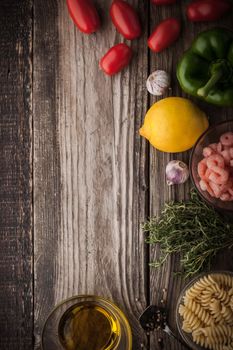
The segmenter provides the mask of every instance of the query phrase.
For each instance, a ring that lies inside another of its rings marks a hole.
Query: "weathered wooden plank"
[[[112,299],[125,311],[132,325],[134,338],[134,350],[139,349],[143,334],[136,320],[146,305],[147,288],[146,255],[143,236],[140,230],[140,223],[145,220],[147,188],[147,162],[144,140],[140,139],[138,133],[147,105],[147,96],[145,86],[148,62],[146,42],[147,21],[146,16],[142,16],[145,33],[143,37],[131,44],[135,52],[132,64],[120,74],[112,78],[106,76],[98,69],[98,61],[111,45],[123,41],[110,22],[108,13],[109,1],[98,1],[103,25],[99,32],[90,36],[83,35],[76,29],[69,17],[64,1],[51,1],[46,4],[42,1],[35,0],[34,87],[34,107],[35,169],[34,173],[35,225],[35,307],[36,337],[40,334],[42,324],[53,305],[63,299],[76,294],[97,294]],[[143,15],[147,12],[147,2],[131,1]]]
[[[31,10],[32,4],[30,0],[23,0],[16,6],[14,1],[4,0],[0,2],[0,12],[1,16],[0,25],[1,34],[0,41],[0,78],[1,82],[0,87],[0,247],[0,331],[0,348],[5,350],[9,349],[32,349],[33,335],[33,306],[32,283],[32,231],[31,208],[32,204],[31,193],[32,166],[31,157],[31,89],[32,72],[31,68],[32,22]]]
[[[58,18],[57,1],[34,1],[34,27],[33,64],[33,93],[34,159],[34,174],[33,178],[34,192],[34,276],[35,286],[34,290],[35,300],[35,341],[37,346],[40,341],[39,335],[45,318],[55,303],[55,290],[54,281],[57,275],[56,256],[60,231],[60,207],[61,203],[60,196],[61,185],[60,170],[60,158],[58,142],[58,123],[57,102],[59,97],[57,93],[57,82],[59,78],[59,63]]]
[[[158,23],[163,19],[174,16],[182,20],[182,34],[180,39],[171,47],[163,52],[158,54],[150,53],[150,66],[151,72],[157,69],[163,69],[171,74],[172,80],[172,87],[167,96],[181,96],[191,98],[183,93],[178,85],[176,78],[176,69],[177,63],[184,51],[190,47],[192,41],[198,33],[206,29],[220,25],[232,28],[232,20],[231,16],[214,23],[199,23],[193,24],[188,22],[185,15],[185,9],[187,2],[179,2],[175,5],[169,6],[156,6],[151,5],[151,17],[150,26],[151,30]],[[190,181],[183,185],[171,187],[167,186],[165,180],[165,167],[169,160],[176,159],[182,160],[188,164],[189,160],[190,152],[186,152],[181,154],[167,154],[157,151],[151,147],[150,152],[150,216],[159,214],[165,202],[171,199],[179,200],[189,198],[189,189],[193,186]],[[181,277],[174,276],[173,272],[179,270],[179,257],[172,257],[162,268],[158,269],[151,268],[150,273],[150,302],[160,306],[167,307],[169,314],[169,323],[174,331],[178,334],[175,319],[175,312],[176,302],[180,292],[185,282]],[[205,111],[210,118],[210,123],[232,118],[232,108],[218,108],[199,101],[199,100],[190,98],[196,103]],[[160,332],[154,332],[151,338],[151,349],[160,348],[159,338],[163,338],[164,349],[180,349],[182,348],[177,342]],[[220,260],[217,268],[225,267],[232,268],[231,255]],[[159,256],[159,247],[150,247],[150,261],[156,260]],[[150,98],[150,106],[157,100],[154,98]]]

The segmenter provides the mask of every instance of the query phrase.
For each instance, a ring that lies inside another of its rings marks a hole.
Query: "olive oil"
[[[77,303],[69,308],[63,315],[60,320],[58,330],[60,342],[65,350],[109,350],[116,349],[120,339],[120,325],[117,319],[109,311],[102,307],[91,301]]]

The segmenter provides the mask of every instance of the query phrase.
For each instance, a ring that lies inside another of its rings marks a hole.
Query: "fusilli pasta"
[[[179,307],[179,313],[183,320],[182,328],[184,332],[191,333],[193,341],[206,349],[221,350],[233,350],[233,278],[231,275],[223,273],[215,273],[202,277],[187,290],[183,298],[183,302]]]

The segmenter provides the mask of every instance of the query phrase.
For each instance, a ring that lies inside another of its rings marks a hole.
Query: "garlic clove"
[[[157,70],[150,74],[147,80],[146,85],[148,92],[152,94],[152,95],[159,96],[163,95],[166,92],[170,85],[170,77],[168,73],[166,71],[162,70]]]
[[[169,162],[166,167],[166,177],[167,185],[181,184],[185,182],[186,182],[189,177],[189,171],[188,167],[184,162],[177,160],[173,160]]]

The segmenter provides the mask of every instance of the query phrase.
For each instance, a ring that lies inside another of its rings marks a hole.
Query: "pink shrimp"
[[[227,146],[233,146],[233,132],[226,132],[228,133],[224,133],[222,136],[221,134],[220,141],[222,144],[222,145]]]
[[[231,200],[231,195],[227,192],[223,193],[220,197],[220,199],[223,201],[231,201],[232,199]]]
[[[198,175],[199,175],[201,179],[205,180],[209,180],[209,176],[211,173],[213,171],[206,167],[208,166],[207,165],[206,162],[207,162],[207,158],[205,158],[200,162],[198,164]]]
[[[208,157],[216,153],[215,152],[212,148],[208,147],[205,147],[203,150],[203,155],[204,157]]]
[[[197,170],[200,177],[199,186],[202,191],[207,191],[209,195],[215,198],[218,198],[223,201],[233,201],[233,132],[229,132],[224,134],[220,138],[220,142],[210,144],[203,149],[203,155],[204,157],[198,164]]]
[[[212,166],[212,168],[213,172],[209,175],[209,180],[215,183],[216,184],[223,184],[227,183],[227,182],[229,178],[229,172],[226,170],[218,166]]]
[[[221,198],[220,197],[222,193],[220,185],[217,184],[211,181],[209,181],[209,185],[213,192],[215,197],[217,198]]]
[[[205,176],[205,175],[207,168],[207,159],[205,158],[201,160],[198,164],[198,169],[197,167],[198,175],[201,177],[199,178],[204,178]]]
[[[217,146],[218,148],[218,144],[217,143],[213,143],[211,144],[206,147],[204,147],[203,152],[203,156],[205,157],[209,157],[211,155],[218,153]]]
[[[231,158],[229,150],[223,150],[221,153],[221,154],[224,159],[227,165],[228,163],[229,165]]]
[[[232,184],[232,179],[230,179],[224,184],[219,185],[222,193],[227,192],[231,187],[232,189],[233,182]]]
[[[208,146],[209,147],[216,153],[217,153],[217,149],[218,143],[213,143]]]
[[[225,164],[224,162],[224,158],[220,155],[218,154],[214,154],[210,156],[207,159],[207,166],[208,168],[213,170],[213,167],[218,166],[216,167],[223,168],[224,168]]]
[[[199,183],[200,187],[202,191],[206,191],[207,189],[207,182],[204,180],[200,180]]]
[[[209,186],[208,182],[204,180],[200,180],[199,184],[202,191],[206,191],[213,197],[214,197],[214,193],[210,186]]]
[[[209,177],[212,172],[212,170],[208,168],[207,169],[205,173],[204,178],[204,179],[209,180]]]
[[[220,154],[223,149],[223,147],[220,141],[217,145],[217,153],[219,153]]]

